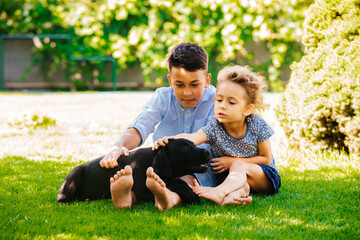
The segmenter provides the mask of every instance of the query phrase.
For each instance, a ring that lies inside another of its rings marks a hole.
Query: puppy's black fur
[[[154,196],[146,186],[146,171],[148,167],[152,166],[155,172],[165,183],[167,188],[179,195],[183,204],[191,204],[200,202],[199,198],[185,182],[178,178],[184,175],[200,172],[205,172],[206,168],[205,164],[209,161],[210,155],[208,151],[197,147],[190,141],[183,139],[169,139],[169,143],[165,147],[161,147],[154,152],[151,148],[142,148],[132,151],[129,156],[121,156],[117,159],[119,167],[110,169],[102,168],[99,164],[101,157],[76,167],[67,175],[59,191],[57,202],[62,203],[69,203],[75,201],[79,201],[105,199],[111,198],[110,185],[110,178],[114,176],[116,172],[128,165],[130,165],[133,171],[133,175],[134,183],[132,189],[139,201],[154,201]]]

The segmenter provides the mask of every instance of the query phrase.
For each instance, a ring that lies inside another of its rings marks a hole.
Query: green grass
[[[158,212],[151,203],[140,204],[129,210],[115,210],[111,200],[96,201],[69,205],[57,205],[56,200],[57,192],[64,178],[79,162],[69,161],[61,162],[49,160],[35,161],[24,157],[10,156],[0,159],[0,239],[274,239],[360,239],[360,192],[359,187],[360,173],[359,160],[335,153],[320,153],[312,155],[301,154],[295,157],[289,157],[287,163],[279,167],[282,183],[279,194],[272,196],[255,195],[253,203],[248,206],[217,206],[206,200],[202,200],[202,205],[198,206],[177,207],[166,212]]]

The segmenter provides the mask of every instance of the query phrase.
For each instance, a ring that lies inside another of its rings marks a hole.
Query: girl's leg
[[[229,169],[229,174],[225,180],[221,184],[216,187],[204,187],[197,184],[193,187],[193,191],[199,196],[205,198],[214,202],[221,205],[225,198],[228,194],[245,186],[247,182],[247,178],[246,169],[243,162],[239,161],[234,161]]]
[[[262,168],[257,164],[249,163],[244,163],[243,167],[244,166],[246,170],[247,179],[247,183],[248,183],[252,192],[263,194],[268,194],[273,192],[273,186],[271,181],[264,172]]]
[[[229,170],[229,174],[227,178],[221,184],[214,188],[208,187],[196,186],[192,189],[199,196],[205,198],[214,202],[218,204],[223,204],[226,196],[233,192],[239,191],[238,192],[230,195],[226,200],[226,202],[232,201],[236,198],[240,198],[244,196],[248,196],[251,188],[253,192],[262,193],[271,193],[273,189],[271,181],[266,175],[262,169],[258,164],[248,163],[240,161],[234,161],[231,166]],[[246,182],[250,188],[247,190]],[[234,197],[233,200],[229,198]],[[246,203],[249,204],[248,200]],[[244,195],[244,193],[248,193]]]
[[[250,192],[250,187],[253,192],[259,193],[266,194],[273,192],[273,188],[271,180],[267,177],[263,170],[259,165],[250,163],[244,163],[243,165],[246,170],[247,178],[247,184],[243,187],[227,195],[223,201],[222,205],[247,205],[252,202],[252,197],[248,196]]]
[[[249,196],[250,192],[250,187],[248,183],[246,183],[243,187],[230,193],[225,197],[223,203],[222,201],[221,205],[247,205],[251,203],[252,202],[252,198],[253,197]]]

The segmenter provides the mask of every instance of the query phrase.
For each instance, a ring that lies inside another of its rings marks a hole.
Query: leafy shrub
[[[303,12],[314,0],[276,0],[258,1],[218,0],[190,1],[186,0],[144,1],[126,0],[118,1],[98,1],[80,0],[76,1],[54,0],[42,1],[20,0],[18,1],[4,1],[0,15],[0,33],[64,33],[73,35],[72,48],[74,56],[112,56],[118,60],[118,70],[123,70],[136,64],[140,64],[144,76],[149,84],[154,81],[158,85],[162,85],[166,66],[165,59],[170,47],[182,41],[195,41],[202,45],[209,52],[210,64],[210,71],[215,75],[219,68],[230,63],[240,63],[250,65],[263,73],[270,82],[271,90],[283,91],[283,85],[279,77],[285,74],[287,67],[295,60],[299,60],[302,55],[300,43],[302,30],[301,25],[304,18]],[[56,45],[56,52],[54,56],[48,54],[57,66],[61,66],[65,60],[66,45],[61,47],[64,43],[51,41],[42,43],[42,48],[36,49],[44,54],[53,51]],[[269,56],[260,58],[256,53],[258,46],[263,47]],[[87,65],[87,72],[91,73],[95,71]],[[45,57],[39,61],[48,62],[50,61]],[[102,82],[101,76],[92,76]],[[80,66],[78,72],[82,72]]]
[[[291,144],[303,148],[322,149],[326,148],[344,150],[352,154],[360,155],[360,22],[360,2],[355,0],[318,0],[307,10],[304,28],[303,43],[306,47],[305,55],[300,62],[293,65],[293,70],[290,81],[282,98],[282,102],[277,110],[277,114],[286,133],[289,138]]]

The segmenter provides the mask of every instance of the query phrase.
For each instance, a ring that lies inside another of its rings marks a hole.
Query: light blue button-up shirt
[[[209,117],[214,115],[214,104],[213,100],[217,89],[211,85],[207,88],[205,88],[203,96],[201,100],[196,107],[190,109],[188,108],[184,108],[177,100],[171,87],[163,87],[156,90],[154,96],[145,104],[140,113],[135,120],[129,127],[134,127],[141,133],[142,144],[153,131],[153,139],[154,141],[165,136],[171,136],[183,133],[194,133],[207,124]]]

